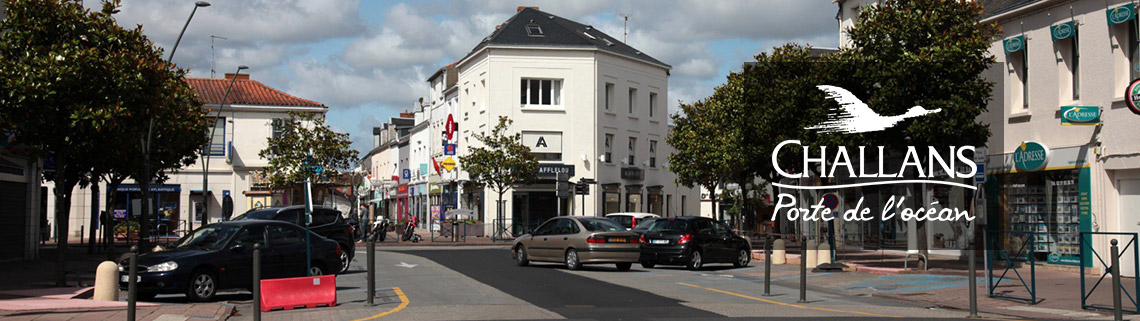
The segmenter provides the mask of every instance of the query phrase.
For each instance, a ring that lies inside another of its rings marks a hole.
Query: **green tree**
[[[719,200],[716,189],[727,180],[731,171],[727,168],[732,157],[730,149],[724,146],[725,142],[732,140],[731,136],[735,136],[740,127],[730,125],[722,108],[718,108],[720,104],[706,100],[680,104],[681,113],[671,115],[674,127],[665,140],[674,148],[674,153],[669,155],[669,169],[677,175],[677,183],[690,188],[696,186],[703,187],[709,191],[713,200]],[[713,215],[719,219],[717,202],[713,202]]]
[[[493,235],[499,238],[506,229],[502,204],[504,194],[516,184],[531,184],[537,180],[538,160],[531,152],[529,147],[522,143],[521,133],[508,134],[509,127],[514,122],[505,116],[501,116],[498,123],[489,134],[475,134],[474,137],[484,146],[471,148],[469,153],[459,157],[459,167],[468,173],[474,182],[489,187],[498,194],[497,207],[497,226]]]
[[[268,138],[268,147],[259,152],[259,156],[267,159],[269,164],[264,170],[266,178],[273,189],[288,189],[303,184],[308,178],[315,183],[323,178],[338,177],[351,171],[358,158],[358,152],[350,147],[349,134],[334,132],[325,122],[323,115],[312,113],[290,112],[290,118],[273,125],[279,126],[280,136]]]
[[[0,113],[0,127],[11,131],[19,141],[29,146],[30,155],[54,164],[54,170],[45,172],[44,178],[55,183],[55,219],[58,238],[57,283],[62,285],[64,280],[71,192],[75,186],[83,186],[97,179],[106,164],[121,156],[116,150],[138,144],[121,136],[131,125],[123,121],[138,113],[160,112],[154,106],[166,106],[170,94],[168,86],[173,79],[181,80],[181,72],[161,63],[160,52],[142,33],[141,27],[126,29],[118,25],[112,16],[117,10],[118,1],[104,2],[101,11],[85,10],[79,0],[7,0],[7,18],[0,22],[0,29],[5,31],[0,37]]]

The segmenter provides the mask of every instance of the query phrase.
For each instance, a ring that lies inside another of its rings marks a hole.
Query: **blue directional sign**
[[[444,151],[445,155],[449,156],[453,156],[457,154],[456,153],[457,145],[455,144],[450,143],[444,145]]]
[[[405,179],[410,179],[411,177],[411,173],[410,169],[403,169],[402,172],[402,178]]]

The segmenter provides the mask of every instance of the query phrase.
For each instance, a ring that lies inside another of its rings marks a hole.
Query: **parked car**
[[[137,261],[137,297],[142,300],[148,300],[159,294],[183,293],[192,301],[207,301],[213,299],[220,289],[252,289],[252,268],[253,248],[255,243],[262,243],[261,278],[268,279],[306,276],[305,231],[301,227],[291,223],[263,220],[243,220],[215,223],[202,227],[183,237],[169,249],[140,255]],[[313,275],[324,275],[340,269],[339,257],[343,251],[337,243],[314,233],[309,234],[312,250],[309,272]],[[119,262],[121,288],[127,290],[129,275],[129,258]]]
[[[347,272],[355,253],[355,227],[344,220],[339,210],[321,206],[314,206],[312,214],[311,231],[337,242],[343,250],[340,257],[341,269],[336,271],[337,274]],[[304,206],[299,205],[276,208],[264,208],[251,210],[236,217],[232,220],[261,219],[283,221],[293,223],[304,227]]]
[[[518,237],[514,243],[512,254],[518,266],[526,266],[532,261],[565,263],[568,269],[575,270],[580,269],[583,264],[602,264],[609,263],[616,264],[618,270],[625,271],[630,269],[632,263],[638,262],[640,251],[637,235],[628,231],[616,222],[606,218],[569,216],[571,217],[557,217],[547,220],[531,233]]]
[[[619,213],[606,214],[605,217],[613,220],[624,226],[627,230],[631,230],[638,225],[641,220],[648,218],[652,218],[661,217],[658,215],[649,213],[631,212],[623,212]]]
[[[639,235],[639,236],[645,232],[654,221],[660,219],[659,217],[649,217],[638,220],[637,224],[630,231]]]
[[[641,249],[640,263],[643,267],[651,268],[658,264],[665,265],[683,265],[692,270],[699,270],[707,263],[731,263],[737,267],[747,266],[751,258],[751,247],[748,240],[733,233],[726,224],[704,217],[669,217],[655,220],[640,237]]]

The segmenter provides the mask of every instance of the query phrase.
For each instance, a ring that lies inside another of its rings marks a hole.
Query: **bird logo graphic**
[[[825,85],[820,85],[816,87],[827,93],[828,98],[834,100],[840,105],[837,113],[828,116],[828,120],[804,129],[816,129],[820,133],[860,133],[880,131],[894,126],[901,121],[907,118],[911,118],[940,112],[941,108],[929,110],[919,106],[912,107],[904,114],[892,116],[881,116],[874,111],[853,94],[841,87]]]

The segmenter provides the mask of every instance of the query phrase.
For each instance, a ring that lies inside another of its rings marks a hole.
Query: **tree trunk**
[[[55,198],[55,214],[57,242],[57,257],[56,286],[62,287],[66,285],[66,264],[69,227],[69,213],[71,202],[72,187],[76,184],[67,179],[67,165],[65,153],[56,153],[56,167],[55,190],[53,191]]]
[[[106,248],[109,258],[113,258],[114,242],[113,206],[115,199],[115,192],[124,179],[120,177],[109,177],[107,186],[108,192],[106,196],[106,204],[104,204],[105,211],[108,219],[103,226],[104,230],[104,245]]]
[[[99,219],[99,210],[97,204],[99,200],[98,193],[98,174],[93,176],[97,178],[91,182],[90,188],[92,205],[91,207],[89,231],[88,253],[90,254],[95,253],[97,241],[96,243],[98,227],[101,222]]]
[[[718,209],[718,205],[719,201],[717,191],[716,189],[719,184],[715,184],[708,188],[710,192],[710,197],[712,201],[712,209],[713,213],[712,213],[711,217],[719,221],[721,216]]]

